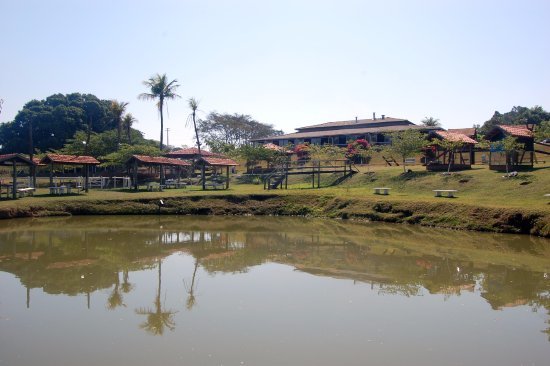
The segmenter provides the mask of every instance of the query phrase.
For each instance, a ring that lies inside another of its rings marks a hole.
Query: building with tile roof
[[[274,136],[251,140],[257,143],[271,143],[278,146],[297,145],[304,143],[317,144],[331,144],[339,146],[347,146],[348,141],[352,140],[363,139],[367,140],[371,145],[382,144],[387,144],[390,142],[389,133],[402,131],[413,129],[425,132],[442,129],[439,127],[429,127],[417,125],[405,119],[388,117],[383,114],[380,119],[373,115],[373,119],[357,119],[353,120],[329,122],[296,128],[296,132],[288,134]]]

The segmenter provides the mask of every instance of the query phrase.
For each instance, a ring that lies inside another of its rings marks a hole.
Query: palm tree
[[[188,105],[191,110],[192,110],[192,114],[188,117],[192,117],[194,129],[195,130],[196,142],[199,156],[201,155],[200,142],[197,128],[196,119],[196,112],[198,108],[199,103],[196,99],[192,98],[191,97],[188,101]],[[189,123],[189,118],[188,121]]]
[[[142,83],[151,91],[147,93],[141,93],[137,98],[144,100],[154,100],[158,99],[157,106],[159,111],[161,123],[160,130],[160,150],[163,151],[163,111],[165,100],[181,97],[175,93],[176,89],[180,86],[175,79],[169,82],[168,81],[166,74],[161,75],[158,73]]]
[[[127,136],[128,144],[130,145],[132,144],[131,137],[131,128],[133,124],[137,122],[137,118],[136,120],[130,112],[123,117],[122,124]]]
[[[122,117],[128,104],[130,103],[126,102],[118,102],[117,100],[113,100],[110,105],[111,113],[113,114],[113,118],[115,123],[117,127],[117,139],[118,147],[120,146],[121,142],[122,129],[123,117]]]
[[[423,125],[423,126],[430,127],[439,127],[440,125],[439,119],[431,117],[426,117],[421,121]]]

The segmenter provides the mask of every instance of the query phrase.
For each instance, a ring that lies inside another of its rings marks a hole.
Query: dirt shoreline
[[[105,200],[67,201],[60,200],[50,203],[20,207],[0,208],[0,219],[31,217],[77,215],[150,215],[156,214],[169,215],[260,215],[303,216],[376,221],[411,224],[465,230],[491,232],[528,234],[550,238],[550,212],[543,210],[465,205],[453,202],[425,202],[421,201],[401,202],[393,202],[363,198],[355,198],[351,199],[334,196],[302,195],[254,195],[243,195],[198,196],[163,198],[164,206],[159,206],[159,199]]]

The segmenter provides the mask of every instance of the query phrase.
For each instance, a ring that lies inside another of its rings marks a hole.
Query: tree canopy
[[[199,134],[213,152],[221,152],[229,146],[238,147],[249,143],[251,139],[283,134],[283,131],[274,129],[273,125],[261,123],[253,119],[250,115],[236,114],[220,114],[212,111],[204,120],[199,120]]]
[[[481,133],[487,133],[494,125],[531,125],[538,126],[544,121],[550,121],[550,112],[545,111],[541,106],[537,106],[530,108],[519,106],[514,106],[511,111],[503,114],[497,111],[495,111],[492,117],[481,126]]]
[[[416,130],[409,129],[404,131],[396,132],[390,134],[391,138],[391,144],[386,148],[390,154],[398,156],[401,158],[404,171],[406,171],[406,158],[410,156],[419,152],[421,148],[427,145],[427,141],[422,133]]]
[[[0,124],[0,153],[15,152],[29,153],[29,126],[32,125],[32,131],[35,149],[42,151],[62,148],[66,141],[74,136],[78,130],[86,131],[90,120],[94,122],[91,125],[91,132],[98,133],[117,128],[116,123],[110,110],[111,100],[102,100],[91,94],[72,93],[67,95],[59,94],[52,95],[43,100],[33,100],[25,104],[22,110],[18,112],[13,121]]]

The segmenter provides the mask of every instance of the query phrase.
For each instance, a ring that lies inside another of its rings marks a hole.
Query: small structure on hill
[[[53,181],[54,167],[56,165],[62,165],[83,166],[85,173],[85,179],[84,188],[87,193],[89,189],[89,167],[92,166],[99,165],[100,163],[97,159],[91,156],[78,156],[72,155],[50,154],[46,154],[46,156],[41,159],[40,162],[42,164],[50,165],[50,186],[54,185]]]
[[[533,167],[534,157],[534,132],[525,126],[515,125],[496,125],[490,131],[486,133],[485,138],[491,142],[489,160],[489,166],[491,170],[504,171],[510,169],[516,170]],[[510,141],[509,137],[515,139],[516,144],[521,145],[521,148],[514,146],[507,146],[506,141]]]
[[[30,168],[37,165],[32,159],[22,154],[15,153],[11,154],[0,155],[0,165],[12,167],[12,183],[11,185],[0,183],[0,188],[6,187],[6,197],[11,193],[13,199],[17,199],[17,166],[26,166]],[[1,195],[1,188],[0,190],[0,197]]]
[[[474,148],[477,141],[464,134],[455,132],[443,131],[430,131],[429,137],[439,142],[427,147],[424,151],[425,155],[425,163],[427,170],[432,171],[453,170],[453,171],[469,169],[474,161]]]
[[[197,161],[197,165],[201,167],[201,173],[202,189],[205,190],[207,186],[211,186],[216,189],[219,186],[225,186],[225,190],[229,188],[229,168],[232,167],[238,166],[239,164],[233,160],[228,158],[210,157],[204,157],[204,156]],[[211,169],[211,182],[206,182],[206,171],[207,167]],[[225,178],[222,178],[221,171],[225,166],[226,174]]]
[[[190,162],[178,159],[162,157],[157,157],[141,155],[133,155],[128,160],[126,164],[128,168],[128,172],[131,172],[133,177],[133,185],[135,190],[139,189],[138,188],[138,167],[141,166],[158,167],[159,171],[168,167],[172,167],[176,168],[178,180],[178,184],[181,174],[181,168],[188,168],[192,165]],[[160,182],[161,186],[165,182]],[[164,174],[160,175],[164,177]]]

